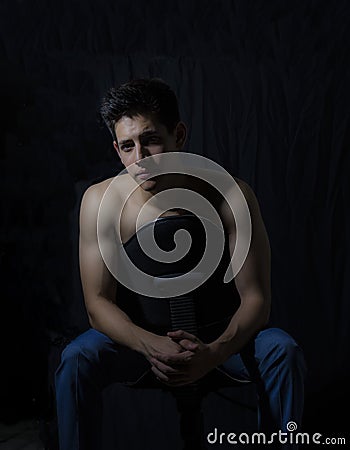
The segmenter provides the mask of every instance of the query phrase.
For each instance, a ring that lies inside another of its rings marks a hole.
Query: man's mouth
[[[150,177],[151,175],[151,173],[146,171],[141,171],[137,173],[136,176],[141,179],[146,179]]]

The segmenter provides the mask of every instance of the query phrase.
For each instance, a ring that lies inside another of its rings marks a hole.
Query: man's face
[[[186,136],[186,129],[184,123],[180,122],[171,134],[165,126],[152,116],[146,115],[138,115],[131,118],[124,116],[116,123],[115,128],[117,142],[114,141],[113,144],[123,164],[126,168],[131,165],[135,164],[127,170],[136,180],[144,190],[152,190],[155,186],[156,182],[155,178],[143,181],[148,175],[152,173],[152,164],[156,164],[155,159],[150,159],[143,161],[146,157],[173,151],[180,151],[183,147]]]

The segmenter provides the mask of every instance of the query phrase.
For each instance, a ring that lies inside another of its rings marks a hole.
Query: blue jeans
[[[110,338],[94,329],[90,329],[73,340],[62,352],[61,362],[56,372],[56,399],[60,450],[95,450],[100,449],[102,406],[102,389],[113,382],[130,382],[130,358],[127,362],[130,351],[114,343]],[[258,416],[259,430],[267,433],[280,430],[286,431],[286,424],[290,421],[296,422],[299,430],[302,421],[304,392],[305,363],[302,351],[290,335],[278,328],[267,328],[258,333],[239,355],[232,355],[220,368],[235,378],[248,379],[256,383],[258,396]],[[285,446],[282,448],[297,448],[292,446]]]

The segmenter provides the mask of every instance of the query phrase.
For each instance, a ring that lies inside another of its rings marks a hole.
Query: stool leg
[[[180,431],[184,444],[183,450],[201,450],[205,449],[204,443],[202,401],[202,396],[196,387],[189,386],[187,387],[178,388],[174,393],[176,399],[177,407],[180,417]]]

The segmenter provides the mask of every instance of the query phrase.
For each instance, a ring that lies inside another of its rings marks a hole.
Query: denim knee
[[[75,372],[77,367],[77,363],[80,355],[81,355],[81,348],[73,342],[71,342],[64,348],[61,354],[60,363],[56,371],[56,378],[62,371],[66,372]]]
[[[264,330],[264,343],[266,355],[270,356],[274,355],[276,360],[277,359],[287,365],[291,367],[296,367],[305,372],[306,370],[306,365],[303,351],[299,345],[289,334],[282,330],[278,328],[272,328],[270,329]]]
[[[61,354],[60,364],[56,372],[56,375],[62,371],[75,373],[78,367],[83,368],[88,364],[85,363],[93,363],[97,358],[99,350],[99,344],[96,338],[94,330],[90,330],[77,337],[64,348]]]

